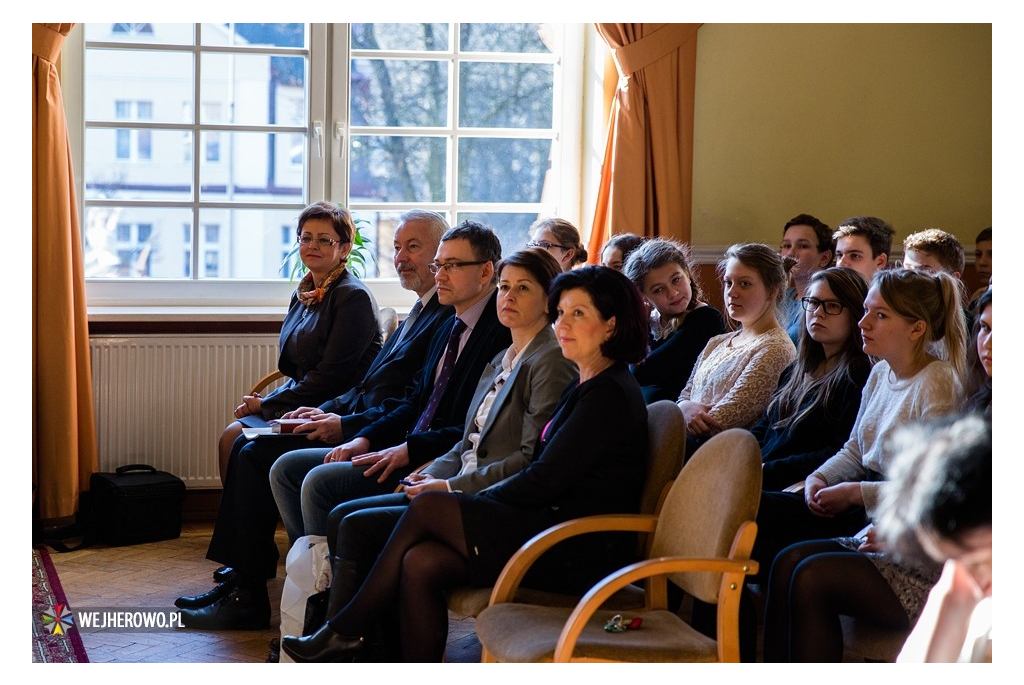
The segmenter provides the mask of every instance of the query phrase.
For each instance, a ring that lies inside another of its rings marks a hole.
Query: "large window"
[[[180,288],[201,288],[203,280],[288,281],[288,233],[305,204],[329,198],[351,208],[376,260],[369,260],[366,277],[392,278],[391,243],[399,214],[413,206],[435,209],[454,223],[470,217],[496,228],[506,251],[523,246],[528,225],[541,214],[577,218],[579,189],[562,180],[580,176],[568,167],[579,155],[564,155],[566,139],[578,144],[581,94],[578,56],[566,70],[566,55],[581,52],[581,26],[554,24],[84,24],[80,63],[69,53],[70,73],[81,75],[81,111],[69,106],[69,126],[82,122],[76,172],[81,193],[86,272],[92,290],[113,279],[175,280]]]

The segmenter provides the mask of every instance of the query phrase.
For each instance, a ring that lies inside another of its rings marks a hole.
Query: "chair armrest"
[[[570,661],[576,644],[587,623],[606,600],[621,589],[640,580],[652,577],[678,573],[706,572],[728,574],[743,576],[758,573],[758,562],[749,559],[672,557],[661,557],[637,562],[609,575],[584,595],[567,620],[555,649],[553,661],[565,663]]]
[[[803,493],[805,486],[805,481],[800,481],[789,486],[783,489],[782,492],[791,493]]]
[[[284,375],[280,370],[275,370],[265,375],[254,384],[247,394],[250,395],[254,395],[262,390],[274,382],[284,377]]]
[[[432,464],[434,460],[431,459],[418,467],[412,471],[411,471],[409,475],[417,474],[427,467]],[[399,484],[395,489],[393,493],[399,493],[403,492],[404,485]]]
[[[585,517],[564,522],[551,527],[530,539],[509,559],[498,578],[492,591],[489,605],[512,601],[522,580],[533,563],[545,552],[559,542],[578,535],[596,532],[616,531],[648,533],[654,531],[658,518],[652,515],[623,514],[621,515],[602,515]]]

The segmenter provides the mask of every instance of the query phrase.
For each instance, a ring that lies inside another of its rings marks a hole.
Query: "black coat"
[[[584,516],[613,513],[637,513],[645,477],[648,439],[647,408],[638,384],[625,364],[617,364],[582,384],[570,383],[542,434],[533,462],[520,472],[476,495],[460,495],[467,546],[471,553],[472,583],[486,584],[493,581],[512,554],[530,537],[560,522]],[[527,586],[576,591],[589,586],[609,572],[634,560],[636,535],[613,533],[583,536],[564,542],[542,557],[527,579]]]

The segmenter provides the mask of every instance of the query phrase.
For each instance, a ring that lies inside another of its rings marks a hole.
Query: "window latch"
[[[313,123],[313,132],[316,148],[318,158],[323,159],[324,157],[324,152],[323,145],[324,147],[323,134],[323,125],[321,121],[315,120]]]
[[[344,145],[345,133],[345,123],[341,121],[336,121],[334,124],[334,131],[333,135],[335,139],[339,141],[338,152],[339,158],[343,158],[346,150]]]

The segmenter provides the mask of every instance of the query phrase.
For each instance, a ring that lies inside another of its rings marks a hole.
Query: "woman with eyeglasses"
[[[797,360],[784,371],[768,409],[752,430],[762,449],[764,490],[781,490],[798,482],[841,448],[850,435],[860,404],[862,391],[871,369],[871,363],[862,348],[862,338],[857,324],[863,315],[867,285],[858,273],[845,267],[834,267],[814,273],[809,279],[802,300],[803,324],[799,331]]]
[[[296,234],[300,258],[307,271],[292,294],[288,310],[281,326],[278,369],[287,377],[286,382],[266,396],[245,395],[234,412],[235,420],[224,429],[218,444],[222,483],[233,444],[245,426],[258,427],[300,406],[316,406],[347,391],[362,378],[382,346],[376,304],[368,288],[345,268],[356,229],[349,211],[332,203],[321,201],[307,206],[299,216]]]
[[[537,221],[530,227],[528,247],[539,247],[546,250],[558,260],[563,272],[568,271],[586,262],[588,254],[581,242],[579,230],[567,220],[559,218],[545,218]]]
[[[779,493],[763,499],[758,514],[758,543],[764,536],[780,543],[786,535],[794,544],[781,550],[772,560],[767,552],[755,557],[762,566],[770,564],[764,624],[764,661],[842,661],[843,651],[842,631],[835,632],[839,614],[853,615],[890,628],[907,629],[917,619],[931,585],[938,579],[938,569],[900,563],[878,546],[872,527],[861,529],[874,518],[895,454],[890,438],[900,426],[923,419],[943,416],[959,409],[966,363],[966,329],[960,305],[961,285],[950,274],[893,269],[876,271],[864,303],[865,313],[860,322],[864,352],[877,359],[865,386],[857,418],[846,445],[805,478],[803,493]]]

